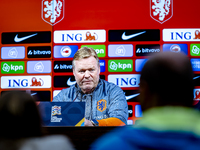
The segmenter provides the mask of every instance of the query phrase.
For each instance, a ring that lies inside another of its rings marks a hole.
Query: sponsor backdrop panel
[[[37,88],[51,88],[51,76],[49,75],[44,75],[42,76],[1,76],[1,88],[4,89],[12,89],[21,88],[19,89],[24,88],[28,89]]]
[[[17,75],[24,74],[22,75],[33,74],[47,74],[52,75],[52,69],[51,60],[46,60],[24,61],[18,61],[15,60],[11,61],[1,61],[1,74],[6,75],[10,74]]]
[[[45,69],[46,64],[43,64],[45,72],[41,73],[43,69],[42,64],[37,65],[37,69],[32,66],[33,71],[28,73],[28,67],[27,62],[33,60],[45,60],[52,61],[52,32],[53,30],[51,25],[46,23],[41,17],[41,6],[42,1],[40,0],[29,1],[19,0],[12,0],[8,1],[0,1],[0,10],[2,15],[0,15],[1,22],[0,27],[0,51],[1,59],[0,57],[1,64],[1,87],[0,91],[2,92],[13,89],[11,86],[21,89],[23,87],[27,92],[31,92],[35,99],[38,97],[37,100],[45,100],[50,101],[52,98],[52,86],[46,88],[42,83],[43,75],[41,79],[37,78],[38,75],[48,74],[51,84],[52,69],[46,72]],[[34,85],[29,78],[28,75],[30,75],[37,80],[38,86],[29,86],[29,84]],[[4,79],[6,83],[2,82]],[[32,91],[37,91],[33,93]],[[41,88],[40,85],[40,81],[41,83]]]
[[[200,72],[200,20],[198,19],[199,0],[194,0],[191,2],[184,3],[180,0],[165,0],[166,4],[161,1],[149,0],[142,1],[128,0],[118,3],[112,0],[110,1],[103,0],[97,5],[91,0],[79,1],[61,0],[36,0],[32,1],[16,0],[0,1],[0,9],[1,13],[0,18],[1,22],[0,27],[0,41],[1,85],[0,92],[18,87],[23,89],[36,96],[38,101],[49,100],[51,101],[56,94],[63,88],[68,88],[74,81],[72,70],[72,60],[74,55],[79,48],[86,46],[94,48],[100,59],[101,78],[114,83],[120,86],[125,91],[125,95],[130,97],[138,94],[140,71],[150,55],[164,51],[182,52],[190,57],[193,69],[196,76],[194,76],[197,99],[200,86],[198,79]],[[141,109],[139,103],[135,100],[127,100],[129,107],[129,119],[128,124],[134,124],[136,120],[142,118]],[[45,97],[40,95],[46,95]]]

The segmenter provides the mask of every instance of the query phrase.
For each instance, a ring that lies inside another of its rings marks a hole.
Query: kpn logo
[[[126,59],[128,60],[109,60],[108,63],[108,71],[111,72],[129,72],[133,71],[133,62],[134,61],[130,60]]]
[[[23,61],[17,61],[15,62],[1,62],[1,73],[4,74],[20,74],[24,73],[25,69],[25,66]]]
[[[190,47],[190,52],[191,56],[200,56],[200,44],[191,44]]]
[[[89,47],[93,48],[96,52],[99,58],[100,57],[105,57],[106,53],[106,49],[105,45],[82,45],[81,48],[84,47]]]

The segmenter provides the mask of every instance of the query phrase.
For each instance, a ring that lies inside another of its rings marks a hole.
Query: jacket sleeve
[[[112,118],[103,119],[101,120],[96,120],[99,122],[99,126],[122,126],[127,125],[119,119],[117,118],[112,117]]]
[[[102,121],[99,120],[99,124],[103,125],[114,126],[124,125],[127,124],[128,114],[128,106],[124,92],[121,88],[115,85],[110,89],[109,93],[109,97],[108,112],[108,117],[110,118],[102,119]]]

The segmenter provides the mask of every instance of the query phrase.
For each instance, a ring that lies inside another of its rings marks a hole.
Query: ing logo
[[[42,8],[41,13],[42,13],[41,15],[43,16],[41,16],[43,20],[53,26],[54,25],[62,20],[63,20],[64,16],[64,0],[42,0]]]
[[[98,36],[94,31],[93,36],[89,31],[87,32],[86,33],[86,37],[85,41],[94,41],[98,39]]]
[[[97,104],[97,110],[101,112],[104,112],[102,111],[106,110],[107,106],[106,105],[106,100],[102,99],[98,101]]]
[[[38,81],[36,78],[37,77],[33,77],[31,81],[33,83],[29,86],[43,86],[44,82],[40,77]]]
[[[193,39],[200,39],[200,31],[198,30],[196,30],[195,33],[195,38]]]

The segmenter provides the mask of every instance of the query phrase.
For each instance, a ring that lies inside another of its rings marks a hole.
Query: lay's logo
[[[105,108],[107,107],[106,104],[106,100],[102,99],[98,101],[97,104],[97,110],[101,112],[102,112],[107,109]]]

